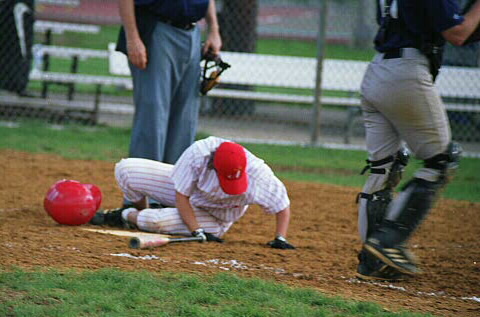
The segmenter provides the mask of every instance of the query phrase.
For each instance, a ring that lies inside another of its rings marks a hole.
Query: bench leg
[[[44,54],[43,59],[43,65],[42,69],[43,71],[47,71],[49,70],[49,66],[50,58],[48,54]],[[42,85],[42,98],[46,98],[48,94],[48,87],[49,83],[45,82],[43,82]]]
[[[91,120],[93,125],[97,125],[98,123],[99,112],[101,93],[102,86],[103,85],[99,84],[96,86],[95,99],[94,104],[94,108],[92,113]]]
[[[344,130],[344,143],[346,144],[350,144],[350,138],[353,131],[353,126],[355,117],[357,117],[361,112],[359,107],[348,107],[347,114],[347,118]]]
[[[72,61],[71,67],[70,69],[72,74],[74,74],[78,72],[78,56],[73,56]],[[75,84],[73,83],[69,83],[68,85],[67,83],[68,89],[68,95],[67,97],[69,101],[73,100],[73,96],[75,91]]]

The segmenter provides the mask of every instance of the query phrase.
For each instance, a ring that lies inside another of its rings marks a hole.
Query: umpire
[[[446,185],[449,176],[458,166],[461,153],[461,147],[451,140],[451,133],[445,108],[434,83],[442,62],[442,51],[446,41],[456,45],[463,45],[480,23],[480,0],[476,0],[467,13],[462,16],[456,0],[378,0],[377,19],[379,26],[374,42],[377,53],[366,72],[361,86],[363,118],[366,131],[366,143],[369,156],[364,172],[371,171],[368,179],[357,199],[359,206],[359,231],[364,244],[359,256],[357,275],[361,279],[400,280],[419,272],[414,257],[408,250],[406,244],[408,240],[432,207],[439,191]],[[404,147],[404,143],[417,158],[424,161],[424,165],[415,172],[414,176],[402,189],[397,198],[393,200],[393,192],[409,159],[409,152]]]

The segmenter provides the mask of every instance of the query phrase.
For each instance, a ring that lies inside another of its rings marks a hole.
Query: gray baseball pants
[[[377,54],[369,66],[364,77],[361,88],[363,117],[366,130],[366,143],[370,161],[377,161],[396,154],[404,141],[417,159],[424,160],[432,157],[445,151],[451,140],[451,133],[446,111],[439,94],[434,85],[429,69],[427,58],[416,49],[412,48],[405,48],[401,58],[385,59],[383,54]],[[370,174],[368,179],[362,191],[368,194],[384,189],[388,175],[382,174]],[[367,229],[366,200],[361,198],[359,212],[359,231],[364,241]],[[439,176],[440,171],[427,168],[420,168],[415,173],[415,177],[435,182]]]
[[[174,164],[186,148],[194,142],[197,128],[199,107],[200,56],[201,42],[200,31],[198,26],[191,30],[183,30],[157,21],[150,45],[147,49],[148,59],[148,65],[146,69],[142,70],[130,64],[134,88],[134,94],[135,112],[130,147],[130,157],[144,158]]]

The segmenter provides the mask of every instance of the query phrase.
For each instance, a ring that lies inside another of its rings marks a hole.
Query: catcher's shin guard
[[[461,153],[461,149],[459,145],[455,143],[451,143],[445,152],[424,161],[425,169],[430,169],[436,172],[436,179],[431,181],[416,177],[407,183],[403,188],[397,199],[393,203],[380,227],[372,236],[380,241],[381,244],[386,247],[392,247],[403,244],[412,234],[429,212],[435,201],[440,191],[447,183],[452,174],[458,167]]]
[[[406,149],[402,149],[395,154],[380,160],[374,161],[367,160],[367,166],[363,169],[361,175],[370,169],[370,174],[362,192],[357,195],[357,203],[359,203],[359,230],[363,242],[375,230],[379,227],[385,216],[387,209],[393,198],[393,190],[399,183],[405,167],[408,163],[409,158],[409,154]]]
[[[445,185],[448,181],[449,177],[458,166],[461,153],[461,149],[459,145],[455,143],[451,143],[445,152],[434,156],[432,158],[425,160],[424,168],[417,171],[416,176],[403,187],[402,191],[398,197],[392,204],[387,215],[378,229],[371,234],[364,246],[365,250],[389,266],[399,271],[404,274],[411,275],[419,273],[415,260],[411,254],[405,246],[406,242],[429,212],[434,203],[439,192]],[[426,178],[419,178],[423,176]]]

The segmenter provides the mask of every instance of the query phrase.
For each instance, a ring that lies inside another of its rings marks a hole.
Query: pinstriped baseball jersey
[[[285,186],[274,174],[270,168],[265,162],[246,150],[247,158],[247,173],[249,177],[249,185],[247,191],[240,195],[228,195],[222,191],[215,171],[209,164],[211,153],[215,151],[221,143],[229,141],[218,137],[208,137],[193,144],[185,151],[174,166],[171,177],[174,183],[175,190],[184,195],[189,196],[191,205],[195,208],[207,211],[216,218],[224,222],[235,222],[246,212],[248,205],[257,204],[261,206],[266,213],[274,214],[288,207],[290,203]]]

